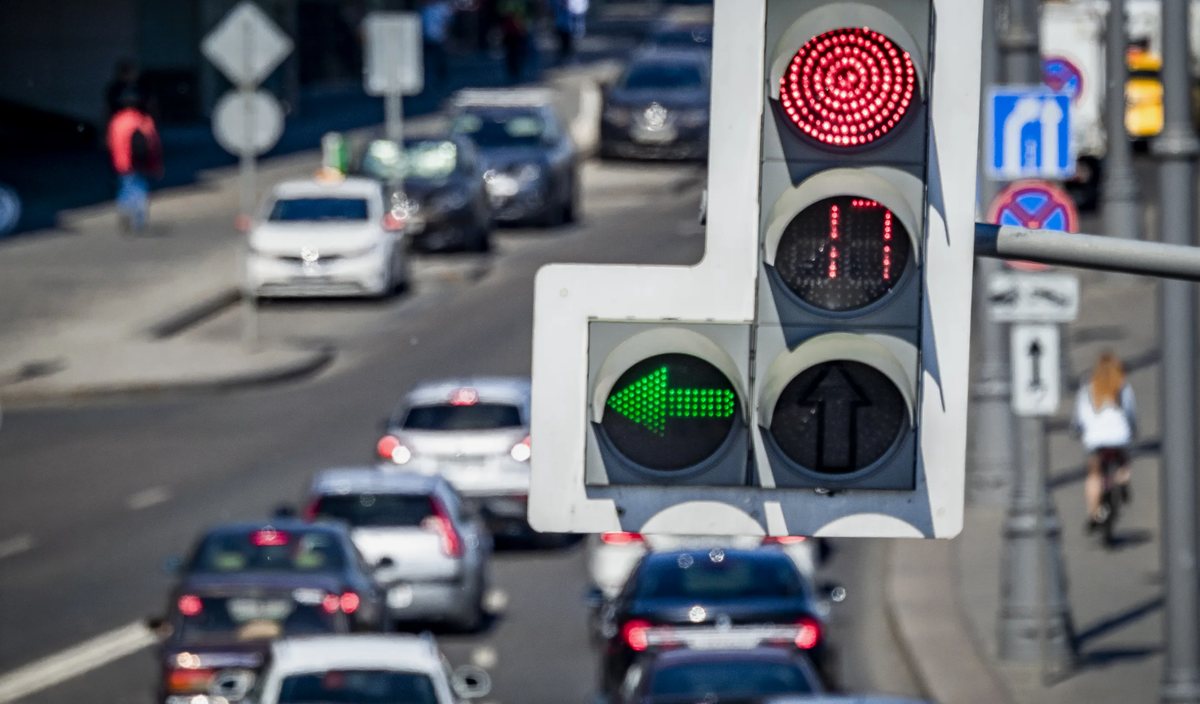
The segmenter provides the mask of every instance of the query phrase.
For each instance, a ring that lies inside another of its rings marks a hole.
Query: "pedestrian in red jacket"
[[[135,91],[124,91],[119,98],[120,108],[111,118],[107,132],[107,144],[120,185],[117,197],[117,205],[121,218],[121,226],[124,231],[141,232],[145,227],[148,214],[148,177],[161,178],[163,171],[162,151],[160,139],[153,118],[142,109],[140,97]]]

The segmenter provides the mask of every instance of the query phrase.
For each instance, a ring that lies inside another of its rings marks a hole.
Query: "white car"
[[[642,557],[653,550],[658,552],[697,548],[720,547],[746,549],[762,548],[782,550],[790,557],[803,577],[811,583],[816,569],[815,541],[800,537],[738,537],[642,535],[628,532],[613,532],[590,537],[588,545],[588,568],[593,585],[599,592],[598,597],[605,601],[615,598]]]
[[[243,285],[246,293],[259,297],[308,296],[355,296],[386,297],[409,283],[409,262],[403,221],[386,212],[380,183],[367,178],[335,178],[331,179],[286,181],[276,186],[266,200],[249,234]]]
[[[445,657],[430,638],[405,635],[340,635],[287,639],[273,643],[270,664],[250,698],[258,704],[303,703],[342,704],[459,704],[465,700],[483,697],[490,691],[490,678],[484,670],[467,665],[452,672]]]

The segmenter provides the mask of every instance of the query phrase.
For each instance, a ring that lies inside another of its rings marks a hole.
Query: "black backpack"
[[[130,145],[131,161],[132,167],[135,172],[149,172],[151,165],[151,153],[149,143],[144,133],[139,129],[135,129],[132,133],[130,139]]]

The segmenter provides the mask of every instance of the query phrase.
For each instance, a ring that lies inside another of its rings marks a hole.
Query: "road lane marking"
[[[48,656],[0,676],[0,704],[12,702],[96,669],[157,643],[157,636],[143,623],[138,621],[100,635],[70,648]]]
[[[134,494],[128,499],[127,504],[131,510],[141,510],[168,501],[172,496],[170,489],[164,486],[156,486]]]
[[[497,588],[492,588],[486,593],[483,605],[486,612],[495,615],[501,615],[506,611],[509,601],[508,595],[503,589]]]
[[[30,550],[33,546],[33,540],[32,536],[26,534],[22,534],[6,540],[0,541],[0,559],[11,557]]]

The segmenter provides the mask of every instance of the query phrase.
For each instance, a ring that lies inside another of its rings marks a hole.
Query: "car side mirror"
[[[840,584],[832,582],[827,582],[820,585],[820,590],[824,598],[829,601],[835,603],[842,603],[847,597],[847,590]]]
[[[463,699],[479,699],[490,693],[492,686],[490,675],[484,669],[471,665],[462,665],[454,671],[451,686],[456,695]]]
[[[181,572],[183,565],[182,559],[176,556],[172,556],[164,559],[160,565],[162,572],[169,575],[175,575]]]

